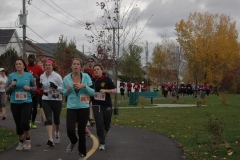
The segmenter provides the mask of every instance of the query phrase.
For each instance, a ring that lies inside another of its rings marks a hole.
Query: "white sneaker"
[[[19,142],[17,148],[16,149],[17,151],[21,151],[23,148],[23,143],[21,142]]]
[[[31,140],[26,140],[25,144],[23,145],[23,149],[27,150],[31,149]]]
[[[105,150],[105,145],[104,144],[100,144],[99,149],[100,150]]]
[[[60,143],[60,132],[56,133],[55,131],[55,136],[54,143]]]
[[[86,160],[85,156],[84,155],[80,155],[80,159],[78,160]]]

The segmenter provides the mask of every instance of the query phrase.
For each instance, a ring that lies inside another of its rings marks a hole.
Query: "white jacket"
[[[46,72],[43,73],[40,77],[40,83],[44,84],[43,85],[42,90],[43,88],[43,92],[48,93],[48,96],[44,95],[42,96],[42,100],[55,100],[59,101],[62,100],[62,83],[63,85],[62,77],[57,73],[53,71],[49,76],[49,77],[46,76]],[[53,83],[59,87],[56,89],[55,89],[51,87],[50,86],[50,82],[54,82]]]
[[[5,92],[6,84],[8,82],[8,78],[5,76],[4,78],[1,74],[0,77],[0,81],[2,81],[2,83],[0,83],[0,92]]]

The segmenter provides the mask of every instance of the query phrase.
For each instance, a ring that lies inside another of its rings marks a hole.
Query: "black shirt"
[[[104,78],[100,80],[94,78],[92,79],[93,85],[94,90],[95,88],[95,92],[100,92],[101,89],[114,89],[116,88],[114,84],[110,78],[104,76]],[[92,99],[92,104],[95,105],[99,105],[108,107],[112,107],[112,103],[110,94],[108,93],[106,93],[105,101],[99,100],[94,99],[94,97],[90,98]]]

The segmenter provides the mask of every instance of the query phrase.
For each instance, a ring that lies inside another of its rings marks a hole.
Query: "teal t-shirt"
[[[28,103],[32,102],[32,100],[31,96],[30,91],[27,91],[22,88],[25,86],[30,86],[31,82],[35,81],[34,80],[34,78],[30,72],[24,72],[24,74],[20,76],[15,72],[14,72],[10,74],[8,78],[8,82],[11,83],[15,78],[17,81],[16,86],[14,86],[14,89],[12,93],[11,92],[10,102],[13,103]]]

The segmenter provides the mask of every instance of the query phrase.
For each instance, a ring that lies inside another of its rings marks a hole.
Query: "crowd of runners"
[[[90,137],[91,134],[89,130],[86,126],[89,122],[93,127],[95,124],[99,143],[99,150],[105,150],[105,138],[108,134],[111,128],[112,104],[110,94],[116,94],[116,88],[111,79],[104,74],[104,68],[99,64],[95,64],[95,61],[93,57],[88,58],[86,66],[80,58],[73,58],[71,66],[72,72],[62,78],[55,70],[55,65],[54,60],[48,59],[42,62],[36,62],[35,55],[31,54],[28,57],[28,63],[27,65],[23,59],[17,59],[15,63],[15,71],[6,76],[4,68],[0,68],[0,101],[2,116],[2,120],[7,120],[6,114],[6,96],[8,96],[10,103],[10,107],[14,120],[19,141],[16,151],[31,150],[31,138],[30,129],[37,129],[36,120],[38,106],[40,106],[41,122],[46,126],[46,130],[48,137],[46,137],[46,145],[53,148],[56,143],[60,143],[60,134],[59,130],[60,126],[60,116],[62,109],[63,99],[65,99],[67,111],[66,115],[67,133],[70,142],[68,146],[66,146],[66,151],[69,155],[78,141],[78,148],[80,160],[86,160],[86,135]]]
[[[161,87],[162,95],[166,98],[178,96],[193,96],[195,98],[203,93],[207,95],[209,95],[212,90],[212,86],[210,84],[204,83],[198,83],[197,85],[193,82],[189,82],[186,84],[183,82],[179,85],[178,86],[176,82],[171,83],[169,82],[164,82]]]

